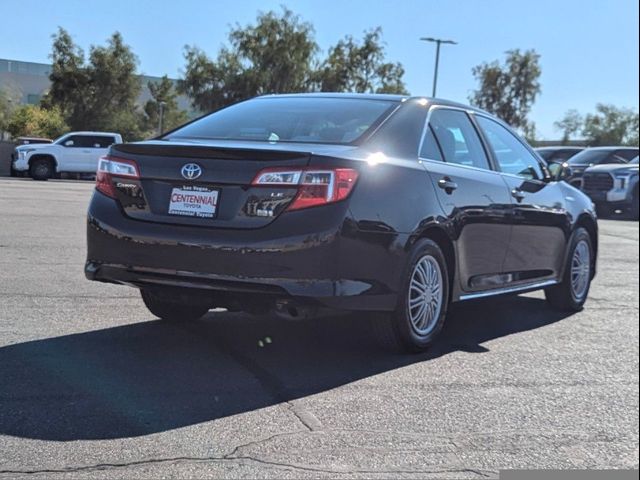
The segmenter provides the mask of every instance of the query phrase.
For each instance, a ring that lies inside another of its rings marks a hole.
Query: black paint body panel
[[[589,225],[597,249],[597,226],[591,201],[579,191],[562,182],[530,181],[497,172],[420,159],[417,155],[399,158],[390,152],[380,162],[365,142],[357,146],[289,145],[236,145],[219,141],[209,147],[189,144],[169,145],[157,142],[118,146],[111,154],[138,162],[142,177],[112,199],[96,191],[88,211],[86,275],[89,279],[143,287],[160,286],[192,288],[206,292],[231,292],[249,300],[251,295],[262,294],[275,298],[288,298],[338,309],[391,311],[396,307],[409,252],[417,239],[426,235],[447,243],[452,253],[452,302],[474,293],[536,281],[561,279],[570,238],[577,225]],[[292,197],[285,189],[260,189],[249,184],[263,166],[357,168],[360,176],[349,198],[338,203],[296,211],[285,210]],[[170,186],[184,183],[176,174],[182,164],[195,160],[206,166],[207,176],[199,181],[221,189],[221,210],[215,220],[167,218],[163,211]],[[247,212],[246,205],[253,196],[269,196],[273,192],[284,193],[281,208],[271,217],[257,217]],[[449,194],[437,184],[443,176],[455,181],[459,188]],[[510,195],[514,187],[524,192],[524,198],[519,202]],[[410,99],[399,108],[419,108]]]

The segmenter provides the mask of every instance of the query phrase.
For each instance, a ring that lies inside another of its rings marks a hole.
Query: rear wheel
[[[381,316],[374,325],[377,338],[384,347],[394,350],[417,352],[425,350],[433,343],[444,324],[449,300],[449,285],[448,272],[445,258],[439,246],[431,240],[423,239],[418,241],[412,251],[411,259],[405,273],[396,311],[391,314]]]
[[[145,305],[152,314],[161,319],[170,321],[179,322],[195,320],[206,314],[209,310],[210,306],[198,303],[188,303],[183,300],[177,300],[164,295],[160,292],[150,291],[152,290],[141,289],[141,295]]]
[[[577,311],[581,310],[587,298],[589,291],[592,277],[593,259],[593,248],[590,236],[584,228],[578,228],[572,238],[570,254],[569,254],[562,283],[545,290],[545,295],[548,302],[554,307],[560,310],[567,311]]]
[[[30,162],[29,173],[32,179],[37,180],[47,180],[55,175],[53,163],[50,159],[46,158],[37,158]]]

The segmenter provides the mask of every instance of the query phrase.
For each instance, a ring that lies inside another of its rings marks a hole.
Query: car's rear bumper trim
[[[102,263],[88,260],[85,265],[85,275],[89,280],[126,285],[139,288],[152,287],[190,288],[202,290],[211,290],[237,294],[262,294],[280,298],[295,298],[317,303],[330,308],[353,310],[391,310],[395,307],[396,295],[388,291],[382,292],[380,287],[364,282],[352,280],[309,279],[301,280],[274,278],[238,278],[214,274]]]

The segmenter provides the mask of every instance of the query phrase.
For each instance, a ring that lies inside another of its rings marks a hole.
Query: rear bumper
[[[157,224],[130,219],[124,215],[116,201],[95,192],[88,213],[87,238],[88,251],[84,274],[91,280],[141,287],[173,287],[225,292],[239,296],[261,294],[319,304],[331,308],[350,310],[393,310],[396,304],[398,252],[403,250],[394,248],[395,236],[380,242],[379,233],[374,239],[354,229],[348,217],[348,210],[345,203],[297,212],[287,212],[266,227],[255,229],[213,229],[180,225]]]

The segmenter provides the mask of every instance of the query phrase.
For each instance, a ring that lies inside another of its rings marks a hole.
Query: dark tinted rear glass
[[[536,150],[539,155],[545,160],[550,160],[551,158],[556,152],[555,150]]]
[[[616,156],[617,155],[629,161],[636,157],[638,154],[638,150],[636,149],[621,149],[616,152]]]
[[[348,144],[354,142],[373,126],[378,124],[397,103],[393,101],[362,99],[305,97],[269,97],[250,100],[222,109],[177,130],[164,137],[168,139],[179,139],[184,138],[249,141],[264,141],[275,142]]]
[[[581,165],[598,164],[612,155],[612,151],[606,150],[584,150],[576,155],[569,159],[568,163],[572,165]]]

